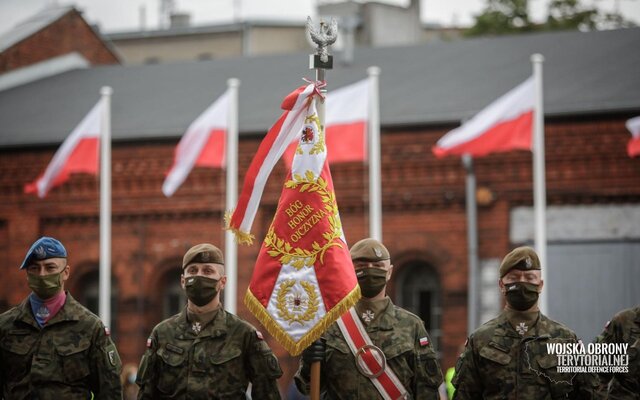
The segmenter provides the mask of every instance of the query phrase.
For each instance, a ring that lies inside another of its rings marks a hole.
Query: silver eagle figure
[[[329,56],[327,47],[335,42],[337,38],[338,28],[337,22],[333,17],[328,25],[321,20],[319,28],[316,30],[310,17],[307,17],[307,33],[308,39],[311,45],[316,45],[317,49],[317,53],[320,57],[320,60],[325,64],[328,60]]]

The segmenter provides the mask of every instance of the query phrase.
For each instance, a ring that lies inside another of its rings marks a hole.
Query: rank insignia
[[[193,322],[191,329],[192,327],[193,332],[196,332],[194,333],[199,334],[202,328],[201,324],[199,322],[195,322],[194,324]]]

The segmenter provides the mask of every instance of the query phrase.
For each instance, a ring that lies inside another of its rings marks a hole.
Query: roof
[[[640,42],[640,27],[613,31],[544,33],[430,43],[410,47],[365,48],[356,49],[354,63],[347,67],[340,65],[337,55],[333,71],[326,72],[329,90],[366,78],[366,68],[372,65],[381,66],[380,87],[381,122],[383,127],[453,124],[470,117],[531,75],[530,55],[539,52],[545,56],[544,70],[545,110],[546,117],[640,112],[640,54],[637,50]],[[279,105],[286,94],[303,83],[302,77],[312,78],[306,53],[136,66],[103,66],[67,72],[0,92],[0,147],[59,144],[98,100],[100,87],[106,85],[113,86],[112,111],[112,135],[115,140],[143,140],[180,137],[192,121],[226,89],[226,80],[232,77],[241,79],[239,98],[239,128],[242,135],[265,133],[280,115]]]
[[[117,41],[132,40],[148,38],[159,38],[194,35],[202,35],[216,33],[239,32],[252,27],[258,27],[297,28],[303,28],[307,25],[305,21],[289,20],[246,20],[242,22],[238,22],[192,26],[176,26],[165,29],[143,30],[116,32],[105,34],[106,37],[113,41]]]
[[[0,37],[0,52],[2,52],[23,40],[29,37],[50,25],[68,13],[75,9],[73,6],[62,6],[60,7],[48,7],[27,19],[19,23],[13,28],[1,36]]]

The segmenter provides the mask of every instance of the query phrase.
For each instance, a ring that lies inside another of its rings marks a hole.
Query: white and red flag
[[[44,198],[51,189],[62,184],[68,180],[73,173],[85,173],[97,175],[98,171],[99,150],[101,127],[101,115],[103,100],[100,100],[78,124],[56,152],[44,172],[33,182],[26,184],[24,188],[24,193],[36,193],[40,198]]]
[[[344,238],[328,162],[325,136],[316,110],[317,90],[313,84],[291,93],[282,105],[285,111],[264,139],[249,169],[237,208],[229,221],[229,228],[240,233],[240,239],[251,240],[249,230],[254,216],[249,217],[248,205],[253,201],[258,201],[269,173],[293,137],[298,136],[300,144],[296,150],[291,170],[287,176],[274,218],[263,241],[245,299],[248,308],[287,351],[293,355],[299,354],[359,299],[360,293],[348,248]]]
[[[367,159],[367,130],[369,118],[369,82],[367,78],[358,82],[337,89],[328,93],[326,101],[326,142],[328,150],[327,158],[330,164],[344,162],[363,161]],[[291,165],[295,150],[298,145],[298,141],[294,141],[287,149],[283,157],[287,165]]]
[[[217,168],[223,167],[225,163],[225,151],[226,133],[228,124],[229,90],[228,90],[199,115],[189,126],[178,144],[174,154],[174,162],[166,177],[162,187],[163,194],[168,197],[172,196],[188,176],[194,166]]]
[[[532,150],[533,115],[535,103],[535,83],[533,75],[522,83],[493,102],[461,126],[450,131],[438,140],[433,150],[434,154],[438,157],[467,154],[474,156],[482,156],[495,152],[502,152],[517,149]]]
[[[627,129],[631,132],[632,138],[628,141],[627,149],[629,157],[634,157],[640,155],[640,116],[627,120],[626,125]]]

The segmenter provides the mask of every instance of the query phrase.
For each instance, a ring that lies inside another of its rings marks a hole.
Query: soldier
[[[597,341],[601,343],[628,343],[628,373],[602,374],[601,378],[604,388],[603,390],[607,392],[607,399],[616,400],[640,400],[640,304],[636,306],[622,311],[616,314],[611,321],[608,322],[602,334],[598,337]]]
[[[592,374],[580,374],[557,372],[558,358],[556,354],[547,354],[546,343],[577,343],[576,335],[567,327],[544,316],[538,309],[538,298],[544,283],[541,279],[540,262],[534,250],[528,247],[519,247],[506,255],[501,264],[499,285],[501,292],[506,298],[506,307],[498,317],[485,323],[470,336],[457,363],[453,383],[455,387],[454,400],[487,399],[511,400],[518,399],[534,399],[539,400],[571,398],[585,400],[597,398],[597,377]]]
[[[158,324],[147,341],[147,349],[141,361],[136,382],[140,388],[138,399],[193,399],[244,398],[249,384],[252,384],[251,394],[254,399],[281,399],[276,381],[282,374],[277,360],[259,332],[249,324],[222,308],[219,295],[226,283],[223,255],[219,249],[211,244],[203,243],[190,248],[183,257],[181,285],[186,292],[188,300],[186,308],[180,313]]]
[[[374,399],[385,398],[424,399],[437,400],[439,386],[443,382],[442,374],[423,322],[419,317],[393,304],[386,294],[386,285],[391,276],[392,267],[389,252],[381,242],[369,238],[357,242],[350,250],[362,296],[358,303],[336,323],[332,324],[324,334],[322,340],[317,341],[303,352],[300,367],[295,377],[296,385],[301,392],[308,393],[310,384],[310,364],[315,361],[321,361],[321,394],[324,399]]]
[[[67,263],[67,253],[62,243],[52,237],[42,237],[35,242],[28,251],[19,269],[26,269],[27,280],[32,292],[21,304],[0,315],[0,397],[7,400],[22,399],[122,399],[120,376],[121,361],[115,346],[100,319],[80,304],[63,288],[70,274],[70,267]]]

